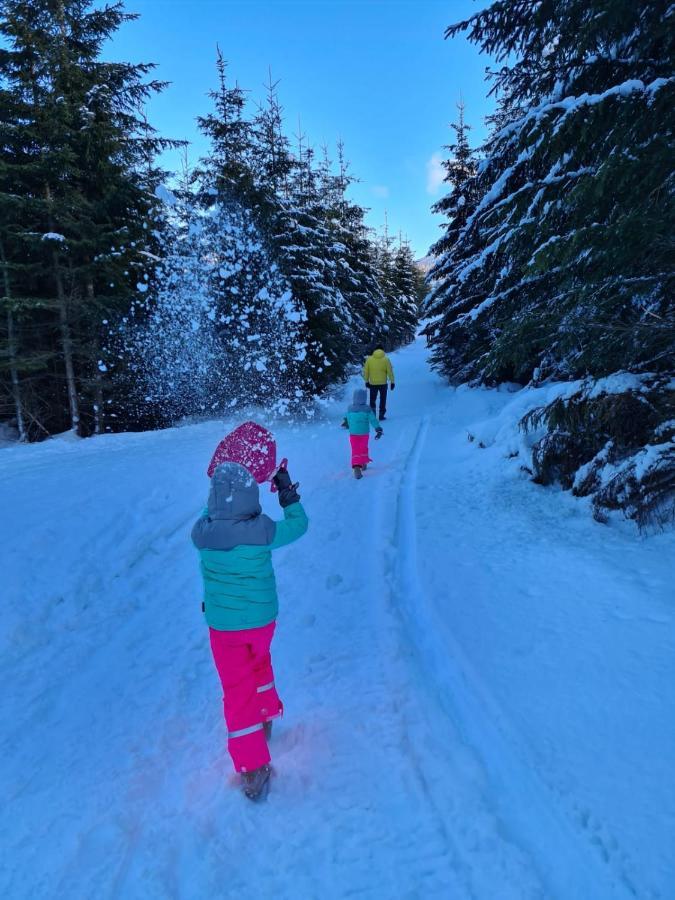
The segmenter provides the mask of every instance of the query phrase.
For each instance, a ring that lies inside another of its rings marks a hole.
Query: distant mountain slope
[[[420,259],[416,260],[415,264],[421,272],[425,275],[429,272],[437,260],[431,255],[429,254],[424,257]]]

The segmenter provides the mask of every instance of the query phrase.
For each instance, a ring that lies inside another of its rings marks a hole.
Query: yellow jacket
[[[366,359],[363,369],[363,376],[366,382],[372,385],[380,385],[387,384],[387,380],[393,384],[394,382],[394,374],[392,366],[388,358],[382,349],[376,349],[373,354]]]

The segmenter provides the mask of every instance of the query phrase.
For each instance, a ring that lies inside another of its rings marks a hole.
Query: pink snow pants
[[[350,435],[350,439],[352,455],[351,464],[353,466],[359,465],[360,466],[368,464],[371,460],[368,454],[369,434],[364,435]]]
[[[224,713],[228,731],[228,749],[237,772],[251,771],[271,761],[265,736],[263,723],[283,714],[283,706],[275,689],[270,649],[276,623],[271,623],[262,627],[238,631],[221,631],[210,628],[210,641],[215,664],[222,684]]]

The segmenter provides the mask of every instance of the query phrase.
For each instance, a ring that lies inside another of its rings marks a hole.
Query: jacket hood
[[[245,467],[233,462],[226,462],[217,466],[211,480],[211,486],[208,501],[208,514],[213,519],[219,519],[241,521],[254,518],[262,513],[262,509],[259,500],[259,490],[258,485],[253,476]]]
[[[348,407],[348,412],[370,412],[370,407],[367,402],[367,394],[365,389],[361,388],[354,389],[352,404]]]
[[[384,350],[380,349],[376,349],[373,353],[372,356],[379,359],[384,358],[386,354],[385,354]]]

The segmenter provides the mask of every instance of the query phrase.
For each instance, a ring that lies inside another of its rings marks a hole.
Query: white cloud
[[[442,164],[442,157],[439,152],[435,152],[426,163],[427,177],[427,193],[433,195],[437,194],[444,180],[446,174]]]
[[[384,185],[373,185],[371,189],[374,195],[379,198],[388,198],[390,194],[390,190],[388,186]]]

